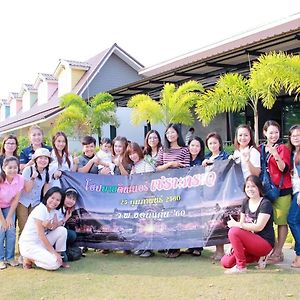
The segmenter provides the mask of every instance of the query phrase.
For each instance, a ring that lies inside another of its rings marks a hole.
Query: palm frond
[[[282,52],[278,53],[273,52],[259,57],[258,62],[254,63],[251,69],[249,79],[249,84],[253,93],[257,95],[261,98],[263,106],[269,109],[272,108],[280,93],[285,92],[290,95],[295,94],[296,98],[300,91],[300,56],[298,55],[294,56],[288,55]]]
[[[138,125],[144,122],[149,122],[152,124],[156,124],[160,122],[163,122],[164,118],[161,107],[159,103],[153,100],[148,99],[140,103],[138,107],[133,108],[132,114],[131,118],[134,125]]]
[[[113,103],[114,99],[112,95],[108,93],[97,93],[92,99],[90,103],[91,107],[95,107],[100,104],[109,102]]]
[[[152,100],[154,101],[151,97],[145,94],[139,94],[137,95],[136,95],[132,97],[128,100],[127,106],[130,108],[134,108],[138,107],[139,104],[143,102],[148,100]]]
[[[196,109],[195,111],[199,120],[203,123],[204,126],[207,126],[210,122],[217,114],[231,111],[234,112],[243,109],[246,105],[250,95],[248,86],[247,85],[247,81],[242,75],[233,73],[229,73],[220,77],[220,78],[214,88],[206,92],[200,96],[200,99],[197,103]]]

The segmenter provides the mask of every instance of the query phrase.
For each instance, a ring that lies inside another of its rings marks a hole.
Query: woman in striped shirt
[[[159,150],[157,160],[157,166],[156,170],[161,171],[166,170],[170,168],[174,168],[189,167],[190,165],[190,156],[188,148],[185,145],[179,126],[176,124],[170,123],[167,128],[166,127],[165,136],[164,147]]]
[[[175,168],[190,167],[190,156],[188,148],[185,144],[179,127],[179,125],[170,123],[166,129],[165,134],[165,138],[164,147],[159,150],[157,160],[157,166],[156,170],[161,171],[166,170],[171,168]],[[166,253],[166,257],[171,258],[177,258],[180,254],[180,249],[169,249]]]

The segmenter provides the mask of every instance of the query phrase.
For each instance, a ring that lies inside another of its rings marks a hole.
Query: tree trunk
[[[151,129],[151,123],[149,122],[147,122],[147,131],[148,133]]]
[[[256,145],[258,146],[259,144],[259,134],[258,119],[258,112],[256,109],[254,112],[254,129],[255,137],[254,137]]]

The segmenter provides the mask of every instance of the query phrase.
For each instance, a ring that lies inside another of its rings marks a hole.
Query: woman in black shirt
[[[243,273],[247,270],[246,263],[257,262],[260,258],[268,255],[274,246],[275,240],[273,225],[273,211],[271,202],[267,199],[263,197],[263,188],[260,180],[257,176],[251,175],[246,178],[244,189],[247,196],[242,205],[240,217],[240,221],[237,221],[232,218],[227,222],[229,229],[228,236],[232,246],[231,254],[223,256],[221,263],[224,267],[229,269],[224,272],[227,274]]]

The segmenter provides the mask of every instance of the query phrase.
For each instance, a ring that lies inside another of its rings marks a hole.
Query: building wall
[[[106,91],[128,84],[143,78],[142,76],[138,75],[137,71],[129,66],[122,60],[113,53],[101,69],[99,73],[97,74],[89,85],[88,90],[86,89],[83,93],[83,98],[88,98],[100,92]]]
[[[58,87],[58,83],[56,82],[47,82],[48,87],[47,88],[48,92],[47,90],[48,93],[47,94],[47,102],[57,89]]]
[[[71,83],[72,89],[74,88],[81,78],[85,73],[87,71],[83,70],[70,69],[71,73]]]
[[[31,107],[31,95],[29,91],[27,91],[29,90],[25,91],[22,97],[23,107],[23,112],[28,111]]]
[[[6,104],[2,104],[1,107],[1,112],[0,119],[1,123],[3,121],[10,116],[10,106]]]
[[[10,106],[6,105],[5,106],[5,118],[4,116],[5,119],[9,117],[10,115]]]
[[[118,107],[117,110],[117,116],[119,120],[120,124],[120,125],[116,130],[116,135],[119,136],[123,136],[127,138],[128,140],[136,142],[142,146],[144,143],[144,126],[146,126],[146,123],[141,125],[137,126],[132,125],[131,120],[131,109],[126,107]],[[165,129],[164,125],[160,124],[156,124],[151,126],[151,128],[157,130],[160,134],[162,138],[165,130]],[[109,137],[110,139],[110,127],[111,126],[107,125],[102,128],[103,132],[103,137]]]
[[[189,126],[183,126],[182,129],[183,138],[185,138],[186,133],[187,134],[188,130],[191,126],[195,128],[195,136],[198,136],[203,139],[204,143],[206,138],[206,137],[209,133],[214,131],[221,135],[221,136],[223,143],[227,141],[227,125],[226,114],[224,113],[216,116],[207,127],[204,127],[195,117],[195,121],[193,125]]]
[[[38,87],[38,105],[41,105],[47,103],[48,99],[48,85],[47,81],[41,81]]]
[[[16,99],[12,99],[10,102],[10,117],[12,117],[16,115],[17,111]]]
[[[68,67],[67,67],[61,71],[58,78],[58,97],[60,97],[65,94],[70,92],[72,89],[71,75],[70,73],[71,69]]]

